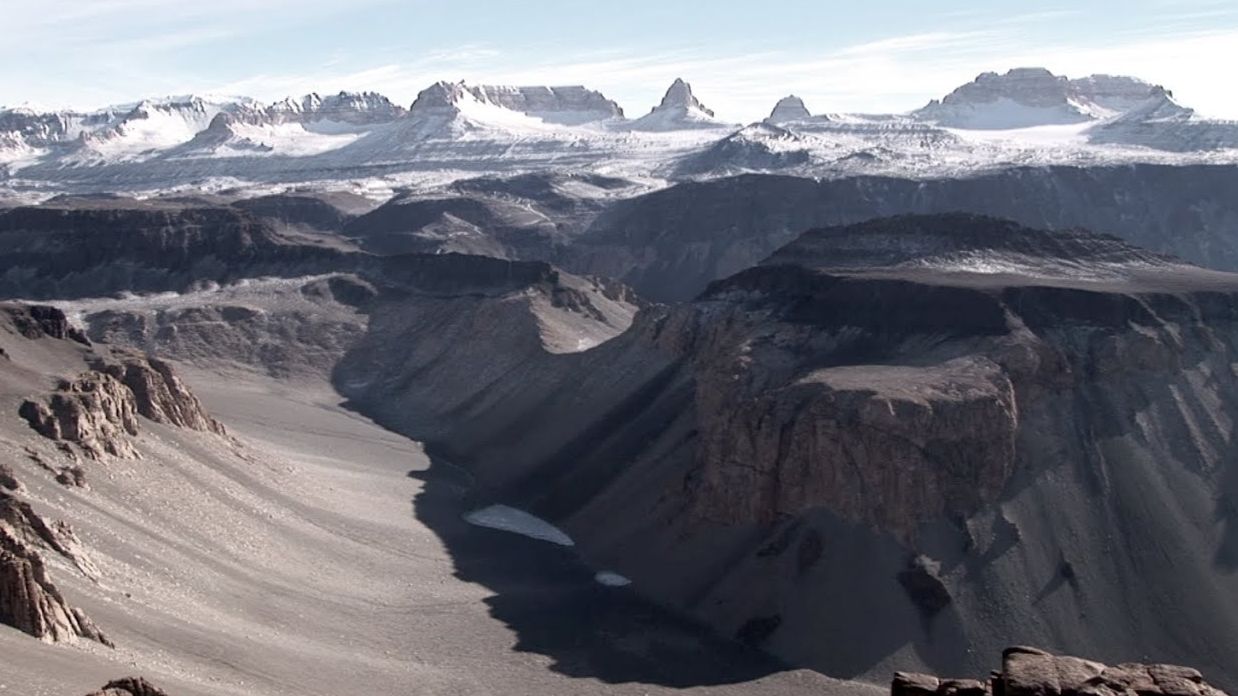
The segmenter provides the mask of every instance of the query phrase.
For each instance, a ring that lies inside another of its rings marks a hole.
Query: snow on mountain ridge
[[[715,113],[696,98],[689,83],[678,77],[668,89],[659,105],[653,108],[650,113],[630,123],[628,127],[632,130],[647,131],[668,131],[693,129],[730,127],[734,126],[716,118]]]
[[[1095,75],[1074,79],[1056,75],[1043,68],[1014,68],[1005,73],[987,72],[912,113],[912,117],[947,127],[982,130],[997,130],[1091,122],[1119,116],[1151,100],[1172,100],[1170,93],[1161,87],[1131,77],[1107,75]]]

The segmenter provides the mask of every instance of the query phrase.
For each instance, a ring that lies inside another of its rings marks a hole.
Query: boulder
[[[141,677],[128,677],[111,681],[100,691],[93,692],[86,696],[169,696],[166,692],[154,686]]]

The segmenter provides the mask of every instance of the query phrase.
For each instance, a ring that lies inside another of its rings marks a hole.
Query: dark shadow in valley
[[[1238,443],[1233,443],[1228,449],[1223,459],[1224,470],[1221,475],[1216,504],[1215,518],[1223,527],[1214,561],[1217,567],[1227,572],[1238,572]]]
[[[467,512],[490,503],[472,485],[470,474],[432,455],[430,470],[409,472],[425,484],[413,502],[413,515],[440,537],[453,559],[457,579],[482,585],[495,593],[486,600],[492,617],[506,624],[519,638],[514,650],[544,655],[553,659],[552,670],[571,677],[596,679],[609,683],[645,683],[680,688],[748,682],[789,667],[754,648],[715,636],[710,630],[640,597],[631,588],[607,586],[595,581],[595,571],[584,564],[573,549],[511,533],[473,526],[462,518]]]

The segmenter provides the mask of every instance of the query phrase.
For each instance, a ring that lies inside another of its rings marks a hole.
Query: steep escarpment
[[[0,212],[0,263],[5,269],[0,276],[1,296],[30,299],[105,295],[123,292],[181,291],[209,283],[225,283],[256,276],[304,276],[338,268],[347,253],[320,240],[280,232],[269,223],[235,208],[109,199],[100,201],[68,199],[39,206],[21,207]]]
[[[526,174],[509,177],[486,177],[462,180],[439,192],[400,195],[348,224],[342,232],[364,249],[378,254],[459,252],[529,260],[553,260],[559,247],[569,244],[614,198],[634,189],[631,181],[595,175]]]
[[[589,351],[503,363],[496,346],[464,339],[449,355],[398,357],[370,350],[349,357],[381,377],[346,383],[359,406],[391,425],[429,438],[443,458],[468,468],[488,494],[546,517],[570,533],[589,562],[631,578],[638,589],[790,662],[848,678],[904,667],[957,673],[984,670],[976,655],[1019,641],[1121,661],[1134,654],[1196,665],[1227,686],[1236,667],[1224,646],[1238,640],[1233,515],[1233,428],[1226,405],[1238,403],[1238,276],[1200,269],[1085,231],[1046,233],[991,219],[952,215],[895,218],[884,223],[810,232],[763,264],[716,283],[691,304],[644,309],[627,332]],[[393,316],[362,344],[419,345],[469,324],[457,313],[433,323]],[[441,394],[473,393],[439,410]],[[474,382],[471,372],[498,363],[499,369]]]
[[[1169,253],[1196,264],[1226,270],[1238,270],[1238,249],[1233,240],[1238,218],[1230,193],[1238,184],[1238,175],[1233,167],[1132,165],[1117,167],[1064,167],[1018,168],[964,178],[919,180],[882,177],[855,177],[821,181],[766,175],[748,175],[705,182],[690,182],[619,202],[605,211],[557,262],[570,271],[619,278],[659,302],[691,300],[710,283],[757,263],[807,229],[854,223],[881,216],[964,211],[1010,219],[1036,228],[1067,229],[1079,227],[1115,236],[1151,251]]]
[[[573,355],[607,341],[625,330],[642,303],[628,288],[610,281],[572,276],[543,263],[507,261],[485,257],[449,254],[392,259],[383,276],[389,288],[370,305],[368,331],[343,357],[333,372],[337,389],[384,422],[414,427],[421,436],[435,436],[494,398],[489,389],[496,385],[517,385],[518,375],[538,373],[539,366],[554,356]],[[416,383],[418,395],[407,392]]]

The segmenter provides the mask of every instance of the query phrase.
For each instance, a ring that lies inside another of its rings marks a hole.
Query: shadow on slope
[[[496,593],[486,601],[492,617],[502,622],[518,635],[514,651],[544,655],[554,660],[549,669],[574,678],[593,678],[611,684],[637,682],[680,688],[742,683],[790,668],[752,647],[714,637],[709,630],[647,601],[628,588],[601,585],[573,549],[504,532],[472,526],[462,515],[482,504],[466,473],[432,454],[430,470],[409,473],[425,484],[413,502],[413,515],[440,537],[453,559],[457,579],[483,585]]]

